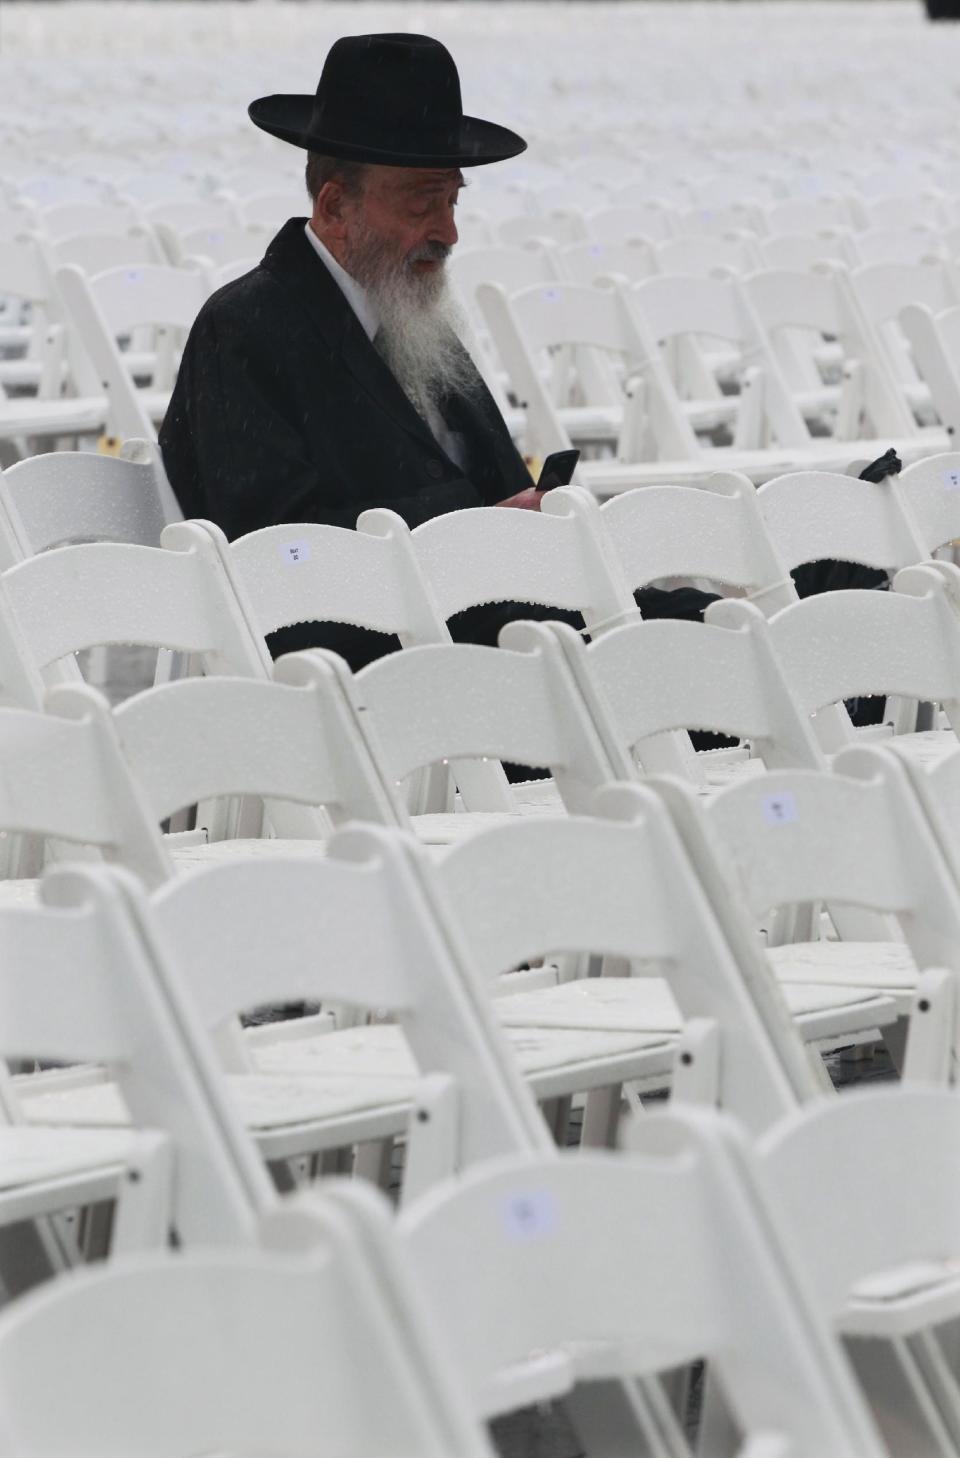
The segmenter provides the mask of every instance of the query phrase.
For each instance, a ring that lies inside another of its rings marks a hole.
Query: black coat
[[[216,521],[230,539],[271,524],[312,521],[352,528],[363,509],[382,505],[398,512],[411,526],[454,509],[494,503],[530,486],[530,477],[493,401],[479,378],[474,398],[450,398],[440,407],[448,426],[463,435],[469,476],[445,454],[368,338],[343,293],[305,237],[303,219],[290,219],[273,239],[260,265],[214,294],[200,312],[191,331],[160,438],[165,468],[184,515]]]

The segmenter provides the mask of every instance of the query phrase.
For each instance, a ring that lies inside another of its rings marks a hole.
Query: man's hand
[[[498,506],[525,510],[540,511],[543,492],[537,491],[534,487],[530,487],[494,505]]]

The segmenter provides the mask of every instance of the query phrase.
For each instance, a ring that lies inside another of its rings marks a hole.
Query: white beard
[[[469,394],[477,389],[478,374],[458,338],[462,318],[449,290],[447,277],[442,269],[420,275],[412,266],[417,260],[432,258],[442,262],[450,251],[440,244],[426,245],[397,263],[380,240],[368,234],[357,240],[344,264],[349,272],[365,288],[380,321],[375,343],[378,351],[421,417],[429,423],[446,395]]]

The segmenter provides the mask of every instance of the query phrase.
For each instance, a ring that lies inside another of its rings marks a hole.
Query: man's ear
[[[323,184],[315,199],[312,221],[323,233],[331,238],[340,241],[346,237],[346,224],[343,214],[345,195],[342,185],[333,179]]]

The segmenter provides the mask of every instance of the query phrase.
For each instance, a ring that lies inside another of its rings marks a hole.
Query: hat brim
[[[519,135],[504,127],[481,119],[464,116],[461,123],[457,150],[440,153],[417,149],[415,142],[404,148],[379,148],[310,132],[315,97],[308,95],[277,94],[256,100],[249,105],[248,114],[257,127],[281,140],[302,148],[346,160],[409,168],[472,167],[506,160],[523,152],[528,145]]]

